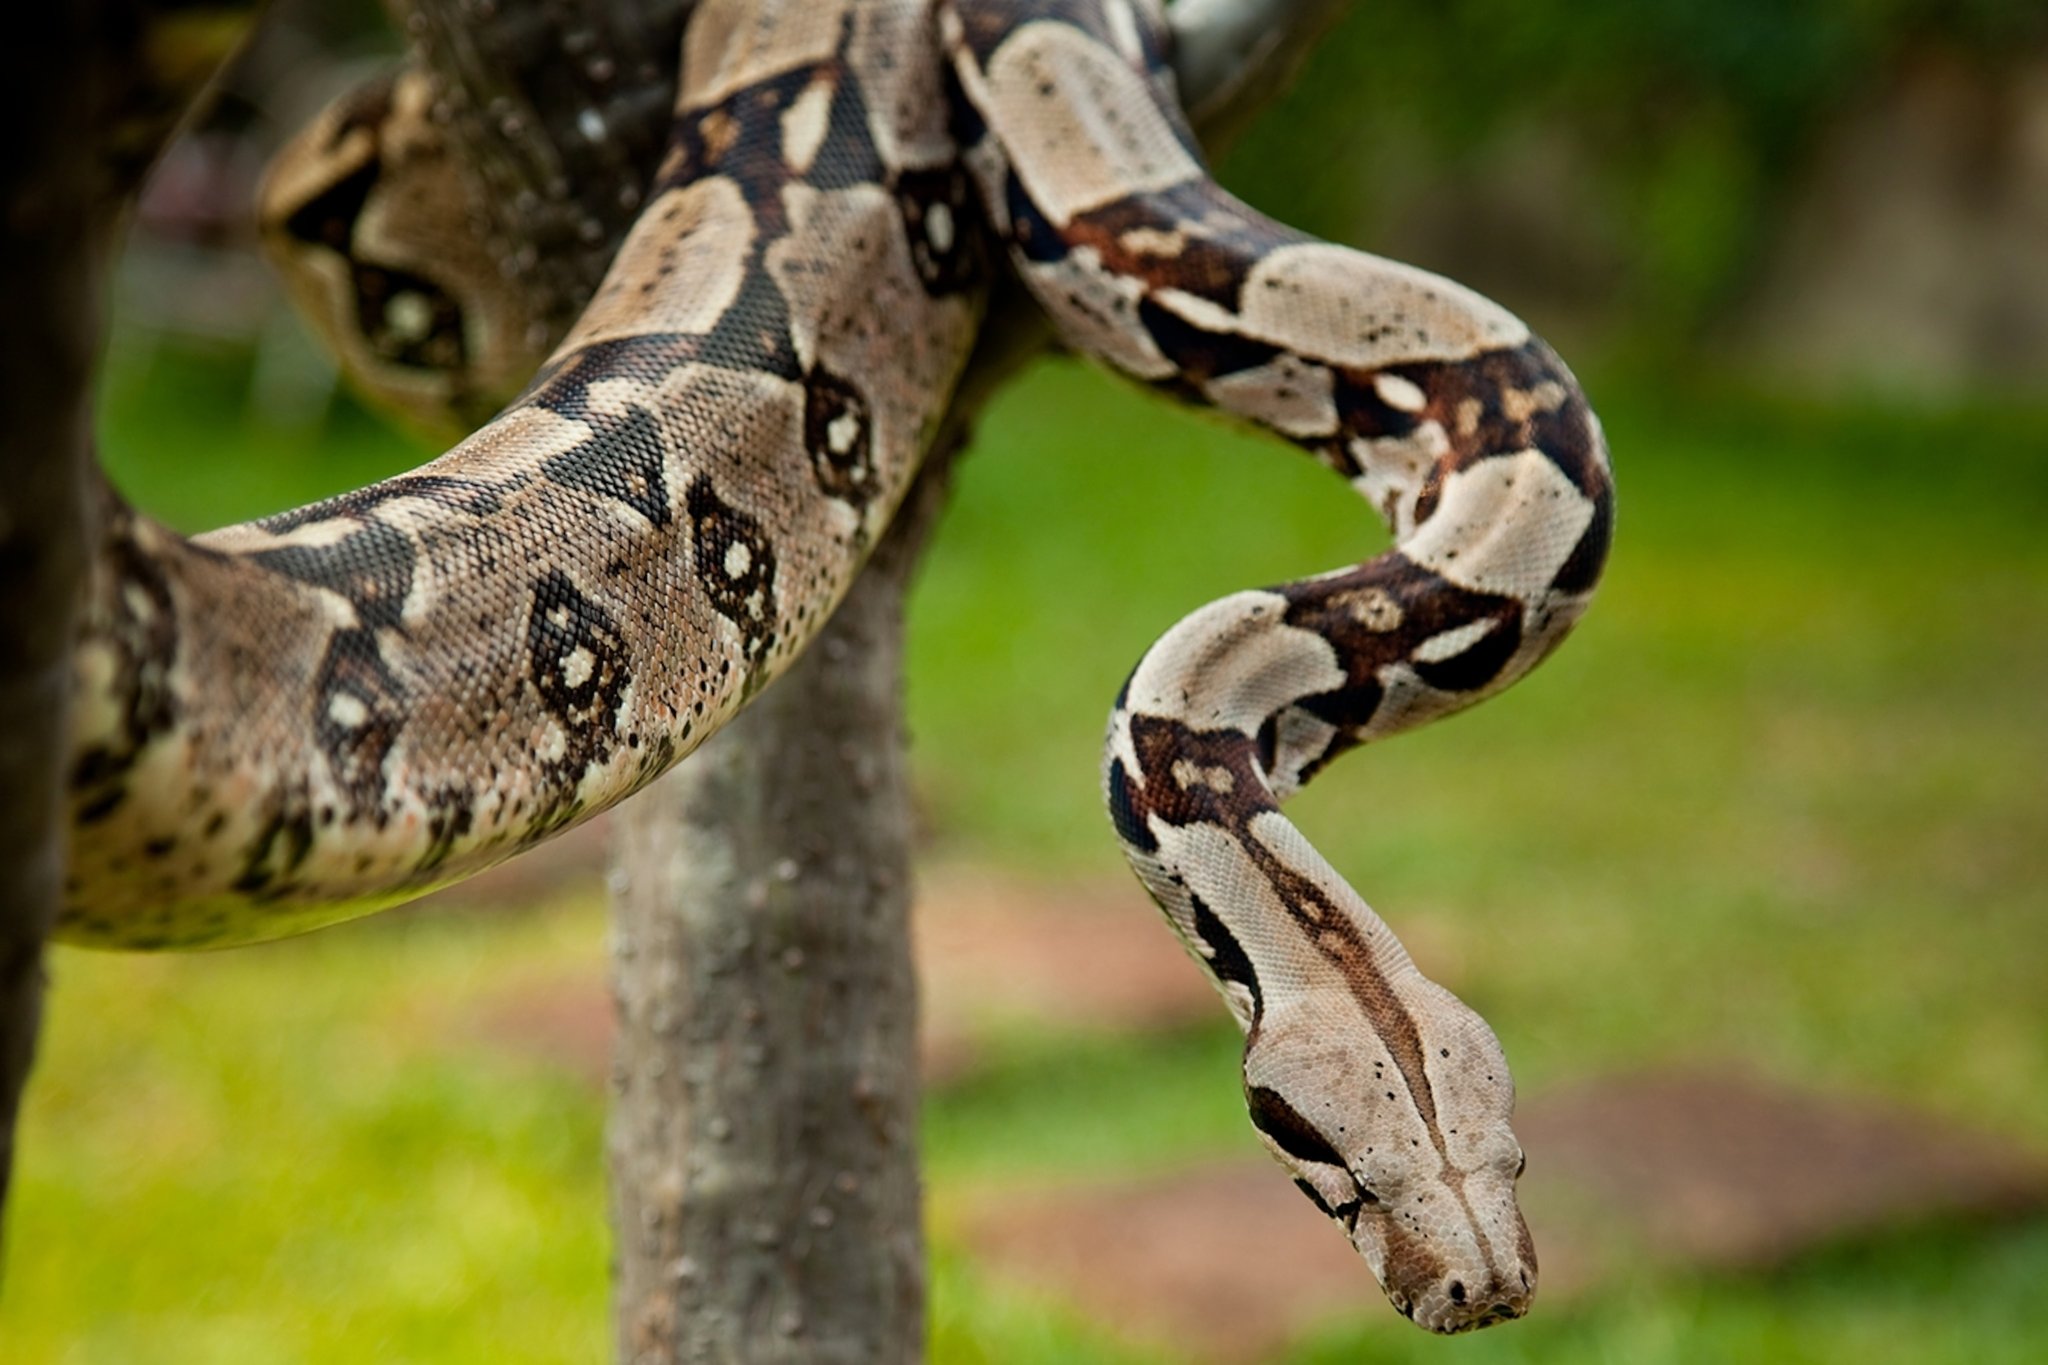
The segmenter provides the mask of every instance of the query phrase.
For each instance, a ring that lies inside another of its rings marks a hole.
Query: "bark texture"
[[[64,834],[60,798],[67,747],[71,647],[88,555],[87,483],[91,454],[91,381],[102,330],[104,276],[127,200],[184,109],[239,38],[242,6],[134,0],[72,0],[9,17],[15,32],[0,47],[0,263],[0,295],[9,310],[0,341],[0,600],[0,1213],[4,1213],[20,1097],[32,1064],[44,985],[43,944],[59,904],[64,868]]]

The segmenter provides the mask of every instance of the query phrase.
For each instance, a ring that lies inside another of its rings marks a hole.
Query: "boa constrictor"
[[[1274,1155],[1355,1244],[1400,1312],[1439,1332],[1520,1316],[1535,1290],[1535,1254],[1513,1195],[1521,1164],[1506,1060],[1484,1021],[1418,972],[1387,928],[1279,812],[1277,803],[1345,749],[1470,704],[1513,682],[1555,646],[1586,605],[1609,543],[1612,487],[1599,427],[1561,361],[1510,314],[1450,281],[1278,227],[1213,184],[1174,100],[1158,12],[1137,0],[705,0],[688,26],[673,142],[638,220],[581,320],[517,401],[437,461],[367,489],[187,541],[109,499],[79,667],[69,941],[132,948],[215,946],[290,934],[401,900],[496,861],[635,791],[686,754],[786,667],[836,604],[906,488],[974,338],[996,243],[1069,344],[1144,382],[1267,427],[1341,473],[1393,526],[1396,546],[1366,563],[1202,607],[1146,653],[1114,706],[1104,771],[1108,802],[1129,859],[1245,1030],[1244,1085],[1253,1124]],[[421,289],[383,279],[381,298],[424,297],[359,319],[383,353],[431,368],[449,319]],[[300,231],[346,273],[349,223],[322,217],[309,193]],[[324,134],[336,147],[369,131],[343,115]]]

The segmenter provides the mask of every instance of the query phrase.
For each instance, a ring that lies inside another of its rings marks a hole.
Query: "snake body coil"
[[[907,487],[976,334],[993,247],[1000,247],[1069,344],[1146,383],[1269,428],[1341,473],[1394,528],[1395,548],[1361,565],[1212,603],[1181,622],[1139,662],[1111,717],[1104,787],[1133,866],[1246,1031],[1245,1095],[1263,1141],[1360,1250],[1399,1310],[1437,1332],[1519,1316],[1535,1291],[1535,1258],[1513,1195],[1521,1164],[1505,1058],[1482,1019],[1418,973],[1386,927],[1280,813],[1277,803],[1345,749],[1459,708],[1501,689],[1542,659],[1583,611],[1606,556],[1612,493],[1600,430],[1566,369],[1517,319],[1452,282],[1283,229],[1216,188],[1175,105],[1158,12],[1133,0],[703,2],[688,26],[673,143],[642,213],[585,315],[517,402],[434,463],[365,490],[186,541],[111,499],[79,666],[72,884],[63,937],[112,947],[188,947],[270,938],[358,914],[474,871],[628,795],[684,756],[784,668],[834,608]],[[329,249],[323,271],[382,304],[350,322],[374,358],[460,356],[461,336],[427,272],[365,275],[344,249],[365,193],[346,178],[287,188],[300,235]],[[383,135],[360,110],[321,134],[342,152]]]

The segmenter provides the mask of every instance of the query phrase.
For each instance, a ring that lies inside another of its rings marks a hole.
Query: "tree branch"
[[[590,296],[633,220],[668,139],[683,28],[697,0],[560,0],[541,6],[518,6],[506,0],[387,0],[397,22],[406,30],[437,93],[437,115],[472,173],[472,226],[538,325],[526,342],[534,367],[558,344]],[[1179,87],[1197,132],[1212,150],[1222,147],[1281,89],[1352,0],[1179,0],[1169,10]]]
[[[10,322],[0,336],[0,460],[0,574],[0,922],[0,1203],[4,1203],[19,1096],[32,1062],[43,988],[42,946],[59,904],[64,848],[59,799],[70,686],[69,653],[85,560],[83,473],[89,450],[89,381],[100,316],[105,222],[83,187],[67,181],[54,130],[84,126],[89,109],[83,93],[96,53],[88,32],[71,32],[55,52],[10,46],[0,80],[9,97],[0,110],[15,134],[0,141],[8,218],[0,265],[0,296],[9,299]]]
[[[1180,0],[1168,11],[1174,38],[1174,64],[1181,93],[1191,121],[1207,146],[1213,150],[1232,139],[1250,117],[1290,84],[1303,61],[1350,5],[1351,0]]]

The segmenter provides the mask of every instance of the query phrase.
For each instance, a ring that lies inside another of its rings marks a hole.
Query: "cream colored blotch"
[[[736,181],[718,175],[671,190],[649,205],[621,247],[618,258],[565,344],[564,350],[605,339],[638,337],[655,332],[702,333],[711,331],[737,297],[755,234],[755,220]]]
[[[687,30],[681,86],[699,108],[713,104],[732,92],[780,72],[826,61],[838,47],[851,0],[812,0],[802,5],[763,5],[744,0],[705,0],[696,7]]]
[[[1533,605],[1542,601],[1560,570],[1577,547],[1596,510],[1556,464],[1538,451],[1530,450],[1480,461],[1449,476],[1434,514],[1399,547],[1407,558],[1468,589],[1514,597]]]
[[[1076,216],[1128,196],[1161,190],[1202,174],[1152,98],[1141,75],[1099,42],[1063,23],[1045,21],[1024,25],[999,48],[986,74],[986,96],[991,118],[1003,126],[1014,164],[1032,200],[1054,226],[1064,226]]]
[[[1486,351],[1520,345],[1528,339],[1527,327],[1505,309],[1464,287],[1420,269],[1333,244],[1317,242],[1280,247],[1259,260],[1246,277],[1237,329],[1244,335],[1285,347],[1332,364],[1374,368],[1392,364],[1463,360]]]

